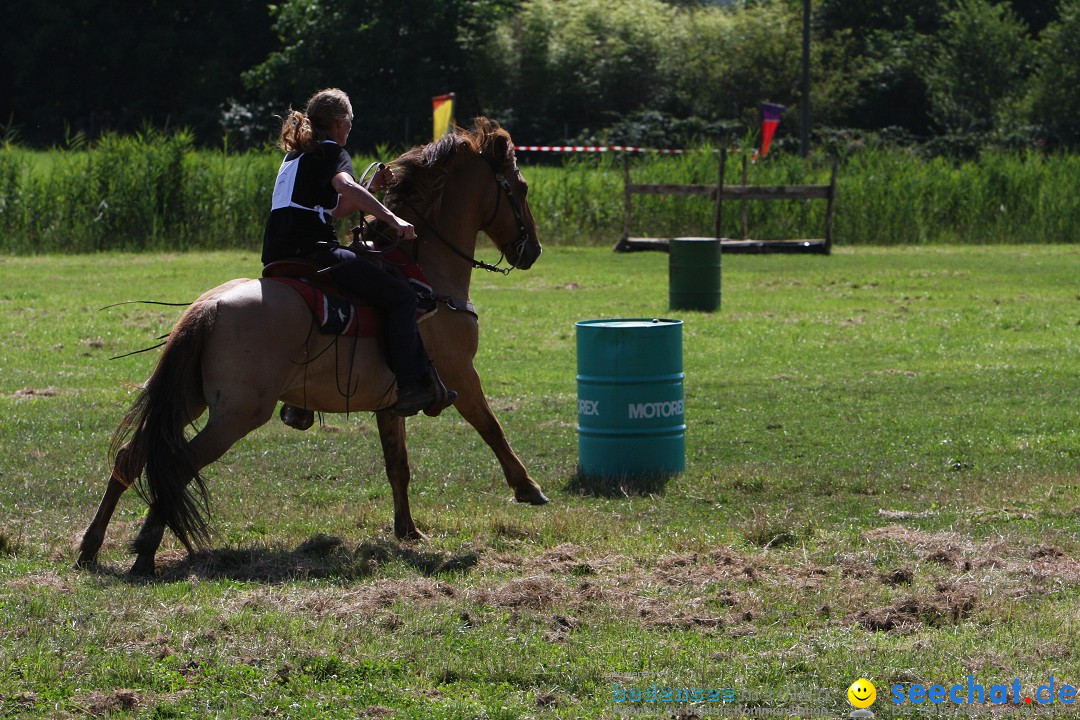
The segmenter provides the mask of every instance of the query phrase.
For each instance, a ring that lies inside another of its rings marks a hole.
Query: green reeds
[[[195,149],[190,133],[147,130],[133,136],[106,135],[91,146],[74,141],[69,149],[35,153],[6,141],[0,149],[0,253],[74,252],[228,248],[258,249],[280,153],[273,149],[240,153]],[[866,147],[846,150],[839,163],[837,198],[834,209],[834,241],[840,245],[1039,243],[1075,242],[1080,220],[1080,156],[987,150],[971,162],[927,157],[913,149]],[[715,185],[721,156],[725,162],[724,184],[741,184],[745,159],[747,185],[828,184],[833,158],[819,152],[807,160],[778,150],[754,162],[744,153],[703,147],[682,155],[574,155],[553,166],[523,152],[519,162],[530,185],[529,201],[544,243],[571,245],[610,245],[624,235],[624,168],[635,183]],[[746,201],[724,200],[721,233],[725,237],[761,239],[804,239],[824,236],[825,204],[822,200]],[[706,197],[633,195],[630,234],[636,236],[712,236],[715,232],[716,203]],[[357,168],[368,161],[356,158]]]
[[[194,149],[192,136],[184,131],[171,134],[150,131],[132,136],[106,135],[92,146],[38,153],[9,148],[0,152],[0,253],[127,251],[258,246],[278,158],[270,153],[229,154]]]
[[[986,151],[978,160],[959,162],[943,158],[926,158],[912,150],[900,148],[863,148],[839,158],[834,235],[837,244],[872,245],[1027,243],[1075,243],[1080,225],[1080,157],[1073,155]],[[611,244],[623,235],[623,160],[613,155],[597,159],[569,159],[560,167],[530,167],[522,163],[534,189],[529,199],[546,241],[578,245]],[[721,233],[724,237],[760,239],[797,239],[823,237],[826,205],[822,200],[746,201],[724,200]],[[712,236],[715,231],[715,203],[707,197],[633,195],[631,235],[637,236]],[[704,149],[684,155],[632,157],[629,161],[631,182],[654,184],[716,184],[721,154]],[[806,160],[790,154],[775,153],[756,161],[747,160],[746,183],[752,185],[827,185],[833,158],[818,153]],[[727,152],[724,184],[742,184],[743,153]]]

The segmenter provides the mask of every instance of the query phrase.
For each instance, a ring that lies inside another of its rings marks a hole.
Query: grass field
[[[212,492],[214,552],[188,558],[167,534],[155,581],[130,581],[128,548],[146,508],[133,492],[121,500],[97,572],[74,571],[75,548],[104,488],[108,437],[156,354],[109,360],[166,333],[179,310],[150,304],[98,309],[121,300],[188,301],[219,281],[258,272],[254,252],[0,258],[0,717],[603,718],[642,708],[663,717],[848,716],[847,686],[862,676],[877,685],[876,717],[922,716],[935,707],[891,704],[892,686],[1020,683],[1027,697],[1046,683],[1080,685],[1080,247],[1021,246],[839,249],[832,257],[725,256],[722,310],[711,314],[667,310],[667,256],[557,246],[527,272],[473,278],[482,331],[478,368],[511,442],[553,502],[542,509],[513,504],[493,456],[457,414],[410,420],[413,515],[429,541],[406,545],[393,540],[391,489],[384,478],[373,416],[331,417],[303,434],[274,421],[245,439],[207,473]],[[589,488],[576,481],[575,320],[673,316],[683,318],[688,470],[660,487]],[[939,715],[1030,716],[1077,706],[955,706],[947,700]],[[648,693],[651,686],[704,694],[699,702],[613,701],[616,691]]]

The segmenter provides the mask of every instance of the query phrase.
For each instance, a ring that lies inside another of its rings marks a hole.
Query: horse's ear
[[[510,156],[511,147],[509,135],[504,131],[498,130],[495,135],[492,145],[494,156],[501,161],[506,159]]]
[[[512,146],[509,135],[498,123],[483,116],[479,116],[474,119],[474,137],[479,148],[478,152],[501,164],[508,158],[512,150]]]

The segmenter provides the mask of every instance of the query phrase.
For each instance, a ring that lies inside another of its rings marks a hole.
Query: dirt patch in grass
[[[612,615],[649,628],[675,628],[713,631],[750,622],[764,611],[760,599],[740,591],[745,584],[760,581],[816,587],[826,570],[811,565],[789,568],[771,564],[727,550],[670,555],[649,563],[630,563],[624,556],[589,556],[581,546],[567,544],[554,547],[532,559],[509,566],[512,556],[485,553],[481,570],[527,574],[482,581],[476,588],[464,589],[458,584],[428,577],[380,580],[348,590],[332,588],[284,593],[270,589],[246,595],[239,607],[263,606],[319,618],[370,617],[378,623],[392,605],[400,601],[416,609],[453,605],[466,627],[482,623],[487,610],[509,610],[516,617],[530,617],[548,627],[547,634],[552,641],[564,641],[590,615]],[[333,543],[318,544],[320,552]]]
[[[477,564],[480,556],[478,552],[470,550],[454,553],[426,552],[413,546],[393,541],[375,541],[362,543],[351,552],[342,539],[318,533],[292,550],[254,547],[240,548],[221,548],[189,556],[181,550],[161,550],[157,557],[160,580],[175,581],[193,576],[279,583],[300,578],[329,578],[362,579],[378,572],[382,567],[394,563],[403,563],[428,576],[469,570]]]
[[[58,388],[51,386],[44,388],[31,388],[29,387],[20,389],[11,394],[11,398],[20,399],[39,397],[52,397],[57,396],[61,393]]]
[[[70,583],[53,572],[46,572],[40,574],[17,578],[11,580],[6,583],[9,587],[20,589],[42,589],[61,594],[71,594],[74,590]]]
[[[830,575],[828,569],[805,560],[794,566],[767,555],[746,555],[731,549],[665,555],[652,561],[628,562],[626,557],[584,557],[580,549],[573,546],[559,546],[543,556],[540,562],[549,570],[567,572],[579,578],[562,578],[561,587],[551,575],[544,576],[543,588],[529,587],[536,597],[544,600],[532,604],[539,609],[560,604],[572,612],[585,613],[602,609],[627,621],[633,621],[647,628],[670,628],[733,632],[742,629],[765,611],[759,592],[747,591],[749,586],[782,587],[789,593],[816,593]],[[501,592],[515,599],[521,589],[509,582],[494,597],[499,598]],[[836,578],[840,585],[848,584],[847,578]],[[590,573],[582,575],[581,567],[589,567]]]
[[[537,609],[550,607],[568,597],[572,591],[567,584],[551,576],[539,575],[512,579],[490,588],[481,589],[471,598],[479,605],[504,608],[526,608]]]
[[[563,543],[524,563],[508,552],[485,554],[481,570],[502,573],[527,572],[528,576],[509,579],[476,591],[468,599],[480,605],[572,617],[598,613],[611,615],[646,628],[696,629],[707,632],[753,634],[751,623],[766,612],[761,596],[781,587],[786,594],[816,594],[828,584],[853,592],[857,580],[845,572],[834,572],[803,557],[794,563],[775,551],[764,550],[747,554],[725,547],[706,552],[673,553],[653,559],[591,553],[579,545]],[[560,625],[556,616],[549,623],[559,639],[572,629]]]
[[[945,547],[955,548],[965,544],[963,540],[957,533],[946,531],[933,532],[920,530],[895,524],[862,532],[862,539],[869,541],[891,541],[908,546],[923,549],[939,549]],[[972,546],[971,542],[966,545]]]
[[[590,556],[585,549],[580,546],[569,543],[565,543],[552,548],[530,562],[529,566],[539,572],[551,574],[568,574],[581,577],[609,573],[616,567],[627,560],[622,556],[606,556],[602,555]]]
[[[370,616],[386,609],[398,602],[421,606],[444,602],[459,597],[460,591],[451,584],[425,577],[379,580],[352,590],[320,590],[312,593],[296,595],[285,600],[287,604],[306,615],[318,618],[331,617],[338,619]],[[275,607],[282,607],[282,597],[275,595],[268,598],[268,602]]]
[[[1032,579],[1041,584],[1047,582],[1062,582],[1074,585],[1080,585],[1080,558],[1063,553],[1059,554],[1039,554],[1044,550],[1040,547],[1036,552],[1027,562],[1019,561],[1010,568],[1018,575]]]
[[[91,717],[102,717],[123,711],[129,711],[134,710],[141,706],[142,702],[138,694],[132,690],[121,689],[107,693],[95,692],[75,699],[74,704],[77,710],[81,710]]]
[[[1059,546],[1045,544],[1032,548],[1021,541],[992,541],[978,542],[954,532],[932,532],[895,526],[865,532],[863,538],[871,542],[889,541],[917,550],[916,561],[881,570],[874,552],[838,557],[836,562],[822,565],[800,554],[766,549],[747,553],[731,548],[665,555],[654,560],[629,562],[627,557],[593,557],[574,545],[559,546],[545,553],[536,564],[548,571],[542,588],[533,587],[536,609],[561,605],[583,612],[596,607],[608,608],[618,616],[651,627],[720,629],[729,634],[750,627],[770,611],[762,599],[777,593],[810,601],[816,622],[853,622],[872,630],[898,632],[926,625],[936,627],[961,623],[987,607],[988,587],[1016,592],[1080,581],[1080,561]],[[566,590],[574,581],[568,577],[560,587],[555,577],[582,567],[591,570],[571,592]],[[873,607],[874,595],[888,594],[887,588],[911,588],[902,598]],[[818,596],[826,591],[840,601],[821,604]],[[935,583],[932,589],[920,589],[920,582]],[[519,589],[511,582],[501,592]]]
[[[905,567],[897,568],[893,570],[881,573],[880,578],[882,583],[892,586],[905,585],[911,584],[914,579],[914,570],[906,565]]]
[[[855,613],[854,621],[870,631],[909,632],[925,624],[937,627],[955,624],[970,617],[979,603],[981,591],[972,585],[940,586],[931,594],[913,594],[887,606]]]
[[[786,564],[774,556],[764,554],[757,556],[745,555],[729,549],[719,549],[705,553],[676,554],[660,558],[650,570],[650,575],[666,585],[693,588],[704,585],[725,584],[735,580],[780,585],[803,590],[818,588],[830,573],[829,569],[805,559],[797,564]]]
[[[686,630],[734,637],[756,633],[758,625],[777,615],[772,599],[780,597],[812,625],[858,625],[875,632],[907,633],[924,626],[945,627],[963,622],[978,613],[993,615],[998,602],[1020,593],[1046,592],[1080,580],[1080,564],[1063,545],[997,541],[980,543],[955,532],[931,532],[894,525],[862,533],[870,548],[835,555],[819,563],[801,551],[772,547],[722,547],[706,551],[671,553],[654,558],[599,552],[580,544],[564,543],[532,555],[487,547],[453,553],[425,551],[422,546],[386,541],[365,542],[351,551],[340,538],[316,534],[290,551],[228,549],[186,559],[180,551],[164,551],[158,556],[165,567],[162,579],[223,576],[257,579],[268,583],[236,599],[226,611],[259,610],[294,613],[317,619],[345,620],[361,618],[391,631],[408,624],[408,613],[451,613],[466,628],[481,624],[491,615],[509,612],[513,622],[536,624],[551,642],[565,642],[580,627],[611,619],[645,628]],[[338,577],[356,582],[330,587],[299,587],[287,581],[308,575]],[[910,559],[883,566],[880,543],[894,543]],[[405,564],[407,577],[369,579],[390,563]],[[65,583],[59,575],[21,579],[23,585]],[[467,567],[469,574],[440,575],[452,567]]]
[[[1033,547],[1022,542],[987,541],[977,542],[948,531],[932,532],[892,525],[863,533],[863,539],[871,542],[886,541],[893,542],[919,551],[921,560],[925,563],[937,564],[949,569],[965,573],[985,573],[1001,569],[1015,584],[1029,586],[1033,578],[1041,585],[1045,580],[1073,584],[1080,583],[1080,558],[1057,545],[1040,544]]]
[[[935,517],[938,514],[932,510],[918,511],[888,510],[879,508],[877,512],[878,516],[895,520],[902,520],[919,519]]]
[[[19,551],[20,543],[19,541],[9,536],[7,532],[0,530],[0,555],[15,555]]]

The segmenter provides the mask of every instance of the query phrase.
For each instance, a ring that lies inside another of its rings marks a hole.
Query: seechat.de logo
[[[890,687],[892,703],[899,705],[909,702],[916,705],[927,703],[938,705],[943,703],[962,704],[976,704],[989,703],[993,704],[1046,705],[1057,703],[1070,706],[1076,702],[1077,688],[1050,677],[1049,683],[1038,686],[1035,692],[1029,695],[1022,692],[1021,681],[1017,678],[1007,683],[995,683],[984,686],[976,681],[973,675],[969,675],[965,684],[955,684],[948,686],[933,684],[929,687],[916,683],[907,688],[899,684]]]

